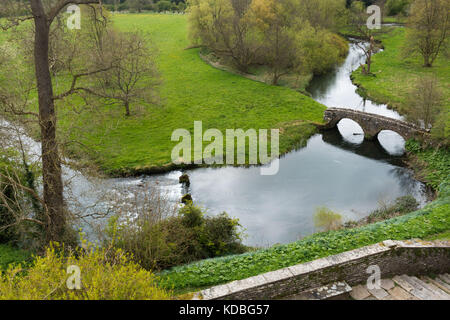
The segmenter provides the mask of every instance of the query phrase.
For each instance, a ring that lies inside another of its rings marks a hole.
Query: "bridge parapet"
[[[340,120],[344,119],[350,119],[358,123],[364,131],[364,135],[367,140],[375,139],[380,131],[385,130],[390,130],[396,132],[406,140],[413,138],[422,138],[428,135],[428,132],[411,123],[391,118],[376,114],[364,112],[356,110],[344,108],[330,108],[324,111],[324,119],[326,123],[324,126],[325,129],[330,129],[336,127]]]

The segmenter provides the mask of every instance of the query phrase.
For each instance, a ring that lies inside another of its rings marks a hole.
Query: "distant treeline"
[[[110,11],[128,11],[135,12],[150,11],[163,12],[167,11],[182,12],[186,9],[186,4],[185,0],[122,0],[104,0],[103,3]]]

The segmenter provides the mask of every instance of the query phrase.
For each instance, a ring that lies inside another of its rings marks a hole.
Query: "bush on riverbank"
[[[237,6],[231,0],[192,0],[189,7],[189,31],[194,44],[203,46],[220,58],[222,64],[231,66],[243,73],[248,73],[250,68],[268,70],[267,76],[271,84],[277,85],[282,77],[287,75],[322,74],[330,70],[344,59],[348,51],[348,46],[345,40],[334,33],[341,20],[342,13],[345,9],[345,0],[302,0],[298,1],[282,0],[256,0]]]
[[[153,207],[152,209],[140,212],[137,218],[127,219],[120,223],[118,215],[112,218],[106,232],[107,237],[106,244],[111,243],[115,248],[119,248],[133,254],[134,260],[148,270],[163,269],[203,259],[232,254],[242,253],[246,251],[246,247],[241,244],[240,226],[237,219],[232,219],[225,213],[212,217],[205,215],[204,210],[189,203],[180,209],[178,214],[171,216],[164,216],[156,210],[160,207]]]
[[[387,239],[400,240],[415,238],[421,238],[450,230],[450,221],[448,213],[450,212],[450,183],[440,185],[441,186],[441,197],[420,210],[398,217],[357,228],[341,230],[315,234],[293,243],[273,247],[244,254],[206,260],[175,268],[161,273],[161,283],[165,286],[173,288],[177,291],[181,292],[241,279],[316,259],[376,243]]]
[[[119,250],[114,252],[103,249],[90,247],[86,250],[81,249],[65,254],[58,245],[53,245],[46,249],[45,255],[41,257],[37,256],[30,267],[24,268],[20,265],[10,266],[7,271],[0,275],[0,299],[10,300],[14,299],[37,300],[125,300],[130,299],[141,300],[145,299],[154,300],[170,299],[171,294],[158,287],[156,276],[133,262],[130,256]],[[67,283],[70,276],[67,271],[69,266],[76,266],[80,269],[81,285],[81,290],[69,290]]]
[[[394,217],[403,215],[411,212],[417,210],[419,205],[415,198],[410,195],[397,198],[393,203],[381,203],[380,207],[372,212],[366,217],[358,221],[349,221],[343,224],[343,228],[352,228],[365,225],[372,223],[389,219]]]

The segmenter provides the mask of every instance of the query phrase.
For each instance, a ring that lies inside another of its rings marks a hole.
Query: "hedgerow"
[[[315,234],[293,243],[273,247],[243,254],[205,260],[183,266],[173,268],[160,274],[161,278],[161,283],[164,287],[171,288],[178,292],[196,289],[241,279],[335,254],[372,244],[389,239],[398,240],[424,237],[445,231],[450,229],[450,182],[441,184],[441,198],[429,204],[422,209],[403,216],[353,229],[346,229]]]

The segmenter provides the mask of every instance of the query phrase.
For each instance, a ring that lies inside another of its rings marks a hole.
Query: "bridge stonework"
[[[428,132],[410,123],[376,114],[368,113],[351,109],[341,108],[330,108],[324,111],[324,119],[326,123],[323,127],[326,129],[330,129],[336,127],[340,120],[344,119],[351,119],[360,125],[364,132],[365,139],[370,140],[376,139],[379,132],[383,130],[390,130],[396,132],[406,140],[413,138],[421,139],[428,135]]]

